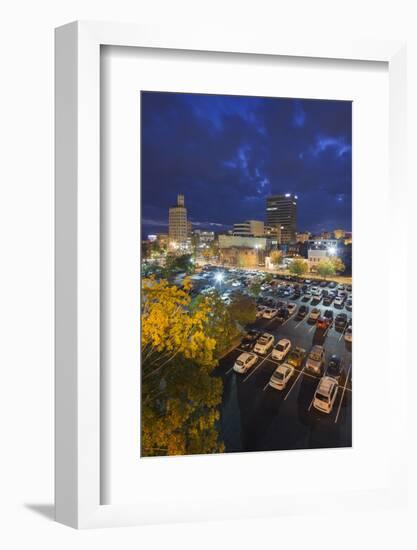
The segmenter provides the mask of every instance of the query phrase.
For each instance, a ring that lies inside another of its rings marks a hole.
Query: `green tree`
[[[295,274],[293,275],[301,276],[305,274],[308,270],[308,264],[306,260],[298,259],[294,259],[289,265],[289,269],[290,273]]]
[[[142,360],[141,364],[142,422],[141,426],[142,442],[142,455],[149,456],[222,452],[225,448],[219,438],[217,427],[219,416],[218,408],[222,395],[222,380],[212,375],[218,361],[215,356],[216,340],[208,334],[212,325],[210,299],[202,299],[196,306],[190,307],[191,300],[189,295],[190,283],[186,280],[181,290],[164,279],[158,281],[152,277],[142,281]]]
[[[333,256],[329,258],[329,259],[333,265],[336,272],[339,273],[343,273],[345,270],[345,265],[342,260],[338,257],[337,256]]]
[[[327,259],[326,259],[319,262],[316,269],[318,274],[326,279],[328,276],[332,276],[335,275],[336,271],[334,264],[331,260]]]
[[[222,300],[218,291],[215,290],[206,295],[210,310],[209,318],[206,328],[206,335],[213,339],[215,342],[214,356],[217,358],[221,357],[224,353],[231,345],[236,338],[240,335],[240,330],[232,316],[230,309]],[[202,298],[198,296],[196,303],[197,306]]]
[[[165,272],[166,278],[176,273],[183,272],[190,274],[194,273],[195,269],[194,257],[190,254],[184,254],[179,256],[175,255],[171,255],[167,256],[166,261],[165,268]]]
[[[238,322],[242,326],[255,322],[256,318],[256,306],[255,301],[251,298],[242,294],[237,294],[233,299],[229,307],[229,311],[231,316],[234,321]]]
[[[253,296],[256,298],[258,297],[261,291],[261,284],[258,282],[254,283],[249,287],[249,290],[252,296]]]
[[[283,255],[282,251],[278,250],[273,250],[270,255],[270,259],[272,263],[275,267],[277,267],[282,263]]]

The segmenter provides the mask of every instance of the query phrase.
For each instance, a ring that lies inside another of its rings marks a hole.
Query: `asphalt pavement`
[[[300,299],[279,299],[297,303],[297,308],[292,316],[282,323],[276,319],[269,320],[261,318],[247,328],[254,328],[274,335],[275,339],[274,345],[282,338],[290,339],[292,346],[302,347],[308,352],[315,343],[325,347],[325,367],[332,353],[338,355],[342,360],[345,374],[339,384],[336,400],[330,414],[319,412],[313,406],[313,399],[320,377],[306,371],[303,363],[294,373],[284,390],[280,391],[269,386],[268,382],[273,372],[280,363],[272,359],[270,350],[266,356],[259,356],[256,364],[244,374],[234,373],[233,366],[236,358],[244,351],[238,346],[221,359],[215,375],[223,377],[224,389],[221,410],[220,429],[226,452],[236,452],[347,447],[352,446],[352,355],[351,344],[344,341],[344,331],[335,330],[334,324],[326,331],[317,331],[314,323],[310,324],[307,317],[302,320],[296,318],[298,306],[305,303]],[[333,310],[335,318],[338,313],[343,312],[351,319],[352,312],[330,306],[323,306],[321,301],[317,306],[323,313],[327,309]],[[222,284],[223,290],[228,288],[227,281]],[[278,297],[269,291],[268,295]],[[311,305],[307,303],[311,311]]]

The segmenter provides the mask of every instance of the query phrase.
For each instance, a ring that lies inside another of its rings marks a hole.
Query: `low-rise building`
[[[311,237],[311,233],[309,232],[302,232],[300,233],[296,233],[296,242],[301,243],[303,243],[309,241]]]
[[[334,233],[334,237],[337,239],[341,239],[345,237],[346,233],[346,231],[341,229],[335,229],[333,233]]]
[[[219,246],[220,249],[235,247],[242,248],[262,249],[266,249],[269,245],[269,239],[263,236],[259,237],[246,236],[222,234],[218,236]]]
[[[266,252],[270,249],[271,243],[269,239],[265,237],[256,237],[233,235],[218,235],[219,251],[219,257],[221,262],[225,265],[250,268],[260,265],[264,265]]]
[[[249,236],[256,237],[264,235],[264,222],[256,220],[249,220],[239,223],[235,223],[233,227],[233,235],[238,236]]]
[[[310,271],[314,271],[316,270],[318,265],[321,261],[325,260],[330,256],[329,251],[325,248],[321,249],[309,249],[308,252],[308,259],[309,269]]]

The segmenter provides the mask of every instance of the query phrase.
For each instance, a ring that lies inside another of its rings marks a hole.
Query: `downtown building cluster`
[[[352,239],[351,233],[341,229],[325,231],[318,235],[312,235],[309,231],[297,232],[297,211],[298,195],[286,193],[267,197],[265,208],[265,220],[252,219],[237,221],[229,231],[221,233],[200,229],[193,229],[187,213],[184,195],[179,194],[175,205],[169,208],[168,223],[168,233],[149,236],[165,246],[169,253],[181,254],[194,252],[199,261],[209,261],[208,249],[215,249],[220,263],[224,265],[242,267],[273,267],[270,259],[271,253],[275,250],[281,251],[288,264],[293,258],[300,257],[308,260],[309,271],[315,271],[319,262],[335,255],[341,258],[346,267],[346,273],[351,273]]]

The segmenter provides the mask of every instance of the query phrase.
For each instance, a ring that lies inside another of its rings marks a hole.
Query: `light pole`
[[[219,283],[221,289],[221,285],[224,278],[224,274],[221,272],[217,272],[215,275],[215,282],[218,283]]]

